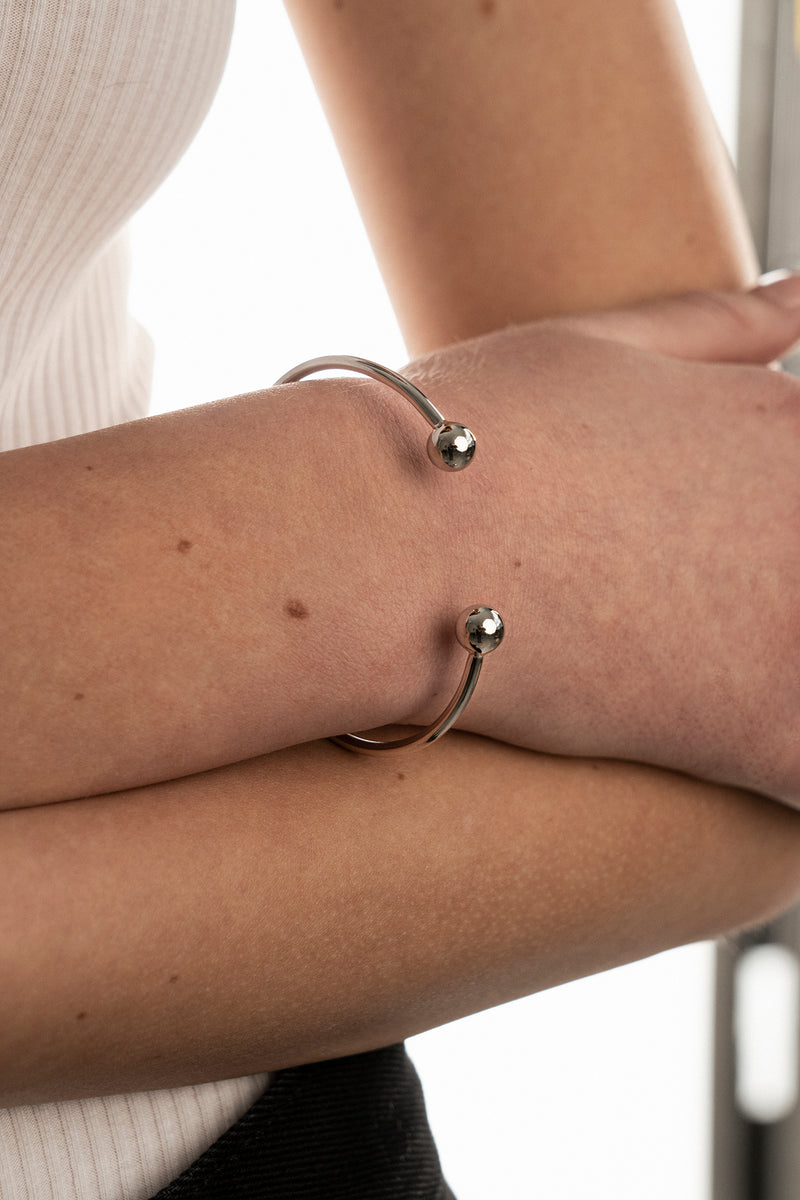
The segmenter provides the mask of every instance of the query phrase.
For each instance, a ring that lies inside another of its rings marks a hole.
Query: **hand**
[[[507,621],[507,640],[488,664],[461,725],[500,739],[555,753],[643,760],[800,803],[800,530],[800,384],[761,365],[784,353],[800,334],[800,279],[793,278],[746,295],[698,294],[632,309],[511,328],[428,356],[408,369],[448,415],[472,426],[480,446],[472,469],[436,488],[460,551],[449,558],[454,604],[481,601],[497,606]]]

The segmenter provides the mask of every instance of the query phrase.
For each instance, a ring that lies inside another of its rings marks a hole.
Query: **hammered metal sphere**
[[[476,443],[472,432],[465,426],[452,422],[444,422],[433,429],[427,444],[428,455],[432,463],[440,469],[455,471],[461,470],[468,466],[474,456]]]
[[[458,619],[456,627],[456,635],[461,645],[475,655],[482,656],[497,648],[502,640],[504,633],[504,624],[500,613],[488,606],[475,606],[464,611]]]

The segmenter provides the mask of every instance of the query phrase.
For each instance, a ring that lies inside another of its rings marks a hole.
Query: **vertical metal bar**
[[[771,188],[772,144],[779,0],[743,0],[742,9],[737,165],[738,178],[760,262],[765,265],[768,260],[769,209]]]
[[[761,1200],[754,1174],[758,1175],[758,1148],[752,1140],[757,1133],[739,1111],[736,1102],[736,1050],[734,1030],[734,981],[736,967],[745,944],[744,939],[731,939],[718,943],[716,958],[716,982],[714,1046],[713,1200]]]
[[[796,1105],[783,1119],[761,1125],[760,1130],[763,1141],[763,1150],[761,1168],[761,1195],[766,1200],[796,1200],[800,1195],[800,1106]],[[800,950],[800,908],[796,907],[764,929],[762,941],[784,947],[795,956]],[[800,1018],[795,1012],[795,1021],[800,1025]],[[795,1070],[800,1065],[795,1062]]]
[[[769,183],[769,210],[765,262],[765,269],[770,270],[777,267],[795,268],[800,266],[800,60],[797,55],[795,36],[795,5],[793,0],[780,0],[778,7],[777,34],[775,52],[774,96]]]
[[[736,1099],[737,1059],[744,1049],[736,1040],[735,978],[746,953],[755,946],[780,946],[796,957],[800,943],[800,908],[795,907],[783,917],[758,931],[729,941],[718,948],[715,1096],[714,1147],[714,1200],[785,1200],[796,1200],[800,1195],[800,1107],[795,1103],[789,1112],[776,1120],[751,1120],[741,1112]],[[796,1010],[793,1015],[796,1033],[800,1022]],[[796,1077],[800,1063],[792,1063]]]
[[[739,179],[763,269],[800,268],[800,69],[796,21],[799,6],[792,0],[743,0],[738,157]],[[755,933],[727,940],[717,950],[714,1113],[714,1200],[800,1200],[800,1109],[797,1105],[781,1119],[756,1121],[743,1114],[737,1102],[737,1065],[744,1048],[736,1043],[736,978],[746,952],[756,944],[779,944],[800,958],[800,907]],[[783,364],[791,372],[800,375],[800,354]]]

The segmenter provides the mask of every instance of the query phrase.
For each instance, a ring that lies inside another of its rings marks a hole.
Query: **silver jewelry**
[[[353,734],[341,735],[330,739],[340,746],[367,753],[373,753],[432,743],[448,731],[461,715],[474,692],[485,655],[496,649],[504,636],[504,623],[499,613],[489,606],[477,605],[463,611],[456,624],[456,637],[469,654],[456,694],[436,721],[418,734],[391,741],[376,740]],[[434,465],[443,470],[457,471],[466,468],[473,459],[476,447],[475,438],[469,429],[458,423],[447,421],[431,402],[414,384],[389,368],[366,359],[350,356],[322,356],[303,362],[281,376],[275,385],[298,381],[315,372],[334,369],[349,371],[369,376],[386,384],[410,400],[433,428],[427,446],[428,457]]]

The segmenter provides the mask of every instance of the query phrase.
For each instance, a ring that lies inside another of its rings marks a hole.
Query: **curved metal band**
[[[323,356],[307,360],[283,375],[277,380],[275,386],[285,383],[296,382],[309,375],[318,371],[338,369],[350,371],[368,376],[386,384],[411,401],[418,410],[434,428],[444,423],[444,417],[425,395],[411,382],[385,366],[363,358],[343,355],[341,356]]]
[[[433,743],[451,728],[462,714],[474,691],[481,671],[483,657],[499,644],[503,635],[503,622],[499,614],[487,606],[475,606],[461,614],[463,629],[457,626],[455,635],[468,651],[468,659],[455,695],[436,721],[418,733],[396,740],[382,741],[355,734],[345,734],[329,739],[344,748],[372,754]],[[381,364],[353,356],[322,356],[303,362],[284,374],[276,381],[276,385],[296,382],[313,373],[325,370],[346,370],[366,375],[386,384],[407,398],[434,428],[428,446],[428,455],[434,465],[453,470],[461,470],[471,462],[475,444],[473,434],[463,426],[447,422],[439,411],[418,388],[407,379]]]
[[[394,750],[431,744],[445,734],[455,723],[463,712],[475,689],[481,669],[483,656],[471,653],[468,658],[456,694],[441,715],[430,726],[416,734],[392,741],[380,741],[353,734],[341,735],[328,739],[346,748],[358,750],[364,753],[377,753],[384,750]]]

